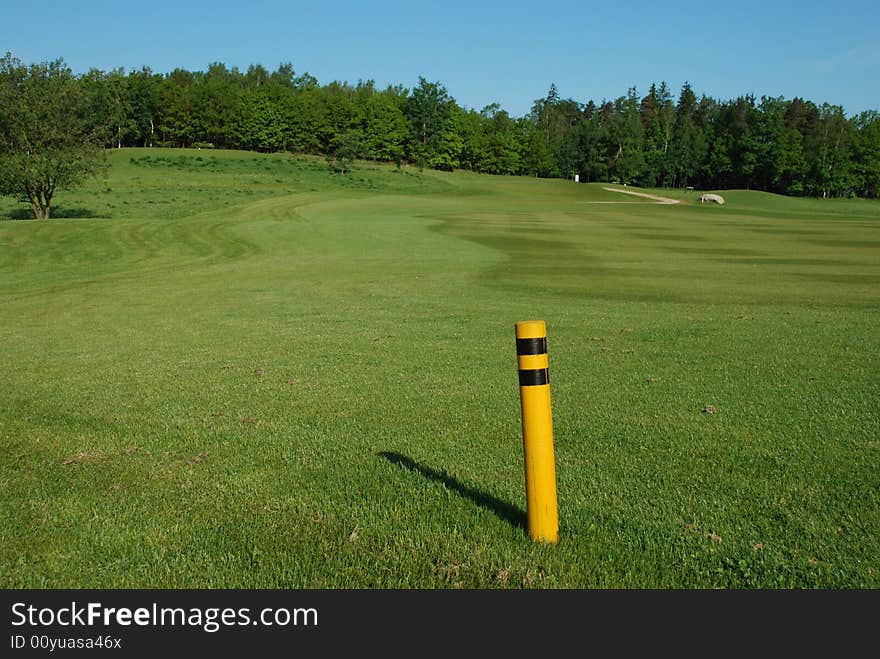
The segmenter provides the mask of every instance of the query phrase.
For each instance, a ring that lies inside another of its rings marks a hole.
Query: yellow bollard
[[[558,542],[558,513],[549,378],[549,360],[547,352],[546,325],[542,319],[516,322],[516,340],[522,415],[527,503],[527,516],[529,532],[533,541],[553,543]]]

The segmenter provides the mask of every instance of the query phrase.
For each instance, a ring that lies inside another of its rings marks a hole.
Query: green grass
[[[62,220],[0,222],[0,585],[4,587],[337,588],[875,588],[880,587],[880,203],[791,199],[747,191],[724,191],[725,206],[700,206],[695,192],[652,191],[682,199],[682,204],[602,203],[638,201],[596,185],[359,165],[348,176],[333,175],[323,160],[208,151],[126,150],[112,154],[108,178],[58,196]],[[525,501],[513,324],[531,317],[548,322],[561,531],[557,546],[533,545],[523,528]],[[18,217],[23,208],[4,198],[0,217]]]

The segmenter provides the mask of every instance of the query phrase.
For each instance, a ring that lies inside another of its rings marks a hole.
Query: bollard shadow
[[[518,507],[497,498],[479,489],[467,486],[448,474],[419,463],[404,455],[394,452],[383,451],[377,454],[395,465],[414,471],[427,478],[443,484],[449,489],[470,500],[479,506],[488,510],[515,527],[524,530],[528,527],[526,513]]]

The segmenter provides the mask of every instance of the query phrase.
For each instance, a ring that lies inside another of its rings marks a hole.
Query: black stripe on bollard
[[[538,338],[520,338],[516,339],[516,343],[517,355],[535,355],[547,353],[547,341],[546,337],[540,337]]]
[[[549,371],[546,369],[520,369],[518,372],[520,386],[539,386],[549,384]]]

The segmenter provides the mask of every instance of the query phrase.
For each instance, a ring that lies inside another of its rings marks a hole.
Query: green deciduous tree
[[[384,91],[363,99],[361,108],[364,157],[374,160],[400,163],[404,156],[405,145],[409,130],[409,126],[404,113],[407,91],[402,89],[390,87]]]
[[[333,82],[322,89],[324,111],[326,119],[320,130],[319,135],[322,152],[329,153],[335,151],[343,136],[347,136],[344,141],[350,144],[361,144],[362,140],[361,130],[362,120],[361,109],[356,102],[355,98],[357,94],[356,90],[346,83]],[[369,96],[369,91],[364,93]]]
[[[483,129],[484,142],[484,149],[483,156],[479,171],[495,174],[515,174],[520,172],[521,168],[522,148],[520,142],[520,129],[516,122],[496,102],[482,109],[480,118]]]
[[[235,143],[237,125],[243,113],[241,88],[239,84],[240,74],[235,70],[230,71],[224,64],[218,62],[210,64],[205,74],[197,76],[191,89],[192,107],[193,142],[205,144],[220,148],[226,148]],[[253,148],[268,150],[264,142]]]
[[[856,184],[859,194],[863,196],[877,198],[880,194],[880,114],[876,110],[860,113],[853,121],[855,130],[853,148],[853,165]]]
[[[194,96],[191,89],[194,84],[194,77],[191,72],[181,69],[177,69],[164,79],[157,127],[162,139],[162,146],[189,147],[195,139],[196,133],[194,123]]]
[[[351,164],[356,158],[360,157],[363,150],[362,138],[362,134],[359,130],[353,129],[333,138],[333,142],[330,146],[327,157],[328,162],[331,168],[342,175],[351,170]]]
[[[451,134],[455,130],[452,112],[455,104],[448,94],[446,88],[438,82],[430,82],[420,76],[418,85],[412,90],[406,106],[406,114],[410,124],[410,138],[408,144],[409,158],[420,166],[432,167],[435,163],[441,166],[449,166],[453,158],[449,151],[456,140]]]
[[[164,78],[159,74],[153,74],[149,68],[145,67],[138,71],[129,72],[129,87],[131,100],[133,131],[132,141],[131,145],[150,147],[154,144],[156,133],[156,121],[159,111],[161,90]]]
[[[82,87],[62,60],[26,66],[8,54],[0,62],[0,194],[13,196],[30,205],[37,219],[49,219],[56,190],[75,185],[103,170],[104,156],[101,137],[96,131],[90,117],[90,108]]]
[[[133,116],[133,110],[129,80],[121,68],[105,73],[96,69],[92,69],[80,79],[80,85],[83,89],[90,107],[91,120],[96,130],[101,134],[106,145],[121,148],[130,138],[136,128]]]
[[[322,153],[322,144],[319,136],[327,133],[327,119],[326,106],[323,101],[321,90],[316,87],[309,87],[295,94],[286,105],[284,111],[284,120],[287,132],[286,142],[292,150],[302,153],[317,154]]]
[[[242,97],[235,134],[238,141],[244,148],[259,151],[268,152],[280,150],[283,144],[284,132],[282,114],[278,107],[261,87],[245,91]]]
[[[463,141],[458,132],[458,116],[462,111],[456,104],[450,103],[449,113],[442,125],[436,139],[436,147],[432,151],[426,164],[432,168],[450,171],[460,167],[460,156],[463,146]]]
[[[813,180],[815,195],[824,197],[848,195],[854,188],[855,183],[850,155],[852,139],[852,124],[846,120],[842,107],[825,103],[819,109],[819,119],[817,149],[817,156],[813,162],[814,167]]]

